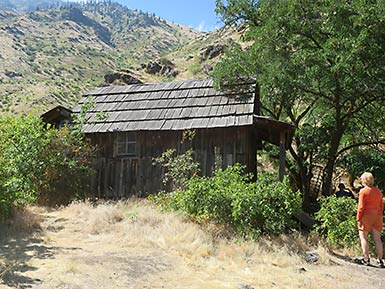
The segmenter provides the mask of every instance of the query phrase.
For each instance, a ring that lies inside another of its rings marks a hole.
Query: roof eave
[[[264,140],[265,140],[278,146],[280,145],[281,133],[283,133],[285,138],[285,147],[287,150],[290,146],[295,132],[295,127],[291,124],[270,118],[270,117],[254,115],[253,120],[254,124],[259,131]]]

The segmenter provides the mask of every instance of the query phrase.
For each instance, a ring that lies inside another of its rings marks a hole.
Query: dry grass
[[[362,268],[339,259],[329,254],[329,249],[320,245],[316,238],[310,240],[299,234],[285,235],[275,238],[264,238],[257,242],[245,241],[219,237],[224,234],[212,234],[212,230],[205,229],[174,213],[163,213],[146,202],[138,200],[132,200],[124,202],[92,204],[88,203],[75,203],[61,209],[49,211],[33,208],[33,215],[40,214],[44,216],[44,221],[40,220],[41,236],[19,244],[18,250],[14,250],[10,243],[3,242],[5,250],[0,253],[0,264],[5,262],[7,256],[19,256],[18,265],[4,273],[4,280],[0,288],[17,287],[63,288],[243,288],[282,288],[358,288],[363,284],[374,287],[384,282],[383,278],[372,280]],[[305,263],[304,254],[308,251],[316,252],[321,256],[316,264]],[[379,277],[378,268],[371,272]],[[29,223],[29,217],[19,219]],[[24,228],[34,228],[29,225]]]
[[[41,230],[41,223],[43,220],[41,213],[43,209],[35,207],[34,208],[24,209],[13,209],[11,213],[11,217],[6,223],[2,224],[0,222],[0,239],[16,235],[21,235],[30,234],[37,231]]]
[[[117,204],[112,203],[110,204],[106,203],[94,206],[90,203],[85,203],[82,202],[78,203],[74,203],[67,207],[62,209],[65,216],[69,218],[76,218],[79,222],[79,229],[86,233],[93,234],[99,234],[105,232],[113,231],[114,227],[113,225],[123,220],[124,219],[124,215],[123,211],[119,208]]]

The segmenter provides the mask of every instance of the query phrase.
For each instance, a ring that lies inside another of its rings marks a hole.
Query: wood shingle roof
[[[214,89],[212,79],[194,80],[149,84],[134,84],[126,86],[116,86],[102,87],[86,92],[75,109],[74,113],[79,113],[85,103],[90,102],[94,105],[86,114],[86,123],[83,128],[84,133],[96,133],[118,131],[157,130],[179,130],[205,128],[230,127],[237,126],[252,125],[255,112],[255,88],[253,83],[243,83],[234,87],[220,90]]]

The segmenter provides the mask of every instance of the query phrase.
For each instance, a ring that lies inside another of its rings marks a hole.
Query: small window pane
[[[127,154],[135,154],[135,143],[128,143],[127,146]]]
[[[118,142],[120,143],[124,143],[126,140],[125,134],[123,133],[119,133],[118,138]]]
[[[116,142],[116,150],[117,148],[116,154],[119,155],[135,155],[136,151],[136,136],[135,132],[122,132],[117,135]]]
[[[125,154],[126,152],[126,145],[123,143],[119,143],[117,149],[117,154]]]
[[[129,133],[127,133],[127,141],[130,142],[135,142],[136,141],[135,134],[131,132]]]

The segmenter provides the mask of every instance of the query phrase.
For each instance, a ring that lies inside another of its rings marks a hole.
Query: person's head
[[[343,183],[339,183],[338,186],[339,190],[342,191],[345,189],[345,185]]]
[[[364,172],[361,176],[360,178],[363,184],[369,186],[374,184],[374,178],[372,174],[373,173],[368,172]]]

